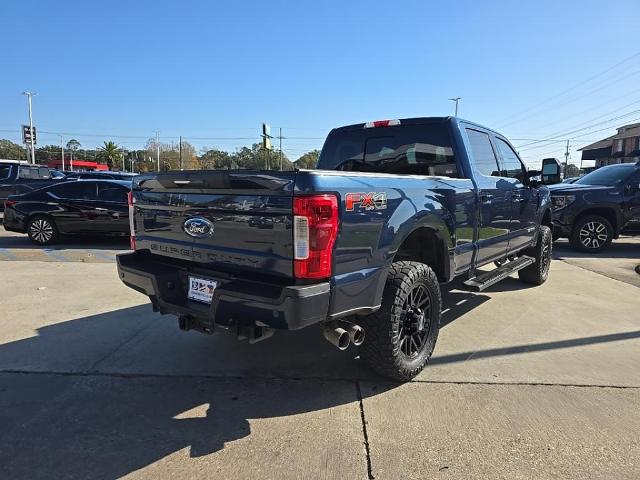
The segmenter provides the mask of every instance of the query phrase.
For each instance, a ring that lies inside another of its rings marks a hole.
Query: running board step
[[[501,266],[493,270],[481,274],[464,282],[464,284],[468,290],[475,291],[481,291],[497,283],[512,274],[535,263],[535,259],[527,256],[522,256]]]

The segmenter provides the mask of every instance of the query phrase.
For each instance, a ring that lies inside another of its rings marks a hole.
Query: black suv
[[[593,253],[603,251],[616,238],[621,234],[640,234],[640,162],[611,165],[602,167],[569,184],[563,183],[550,186],[553,209],[553,228],[554,238],[568,238],[575,249]]]
[[[3,211],[4,202],[8,196],[12,195],[25,193],[47,186],[58,181],[52,177],[48,168],[44,165],[30,164],[22,161],[12,160],[0,160],[0,211]]]

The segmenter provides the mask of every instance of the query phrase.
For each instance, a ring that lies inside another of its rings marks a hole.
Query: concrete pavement
[[[633,237],[623,236],[612,243],[611,247],[599,254],[590,254],[576,251],[570,248],[566,240],[560,240],[554,244],[555,252],[555,257],[576,266],[640,287],[640,276],[635,269],[640,263],[640,236]]]
[[[356,350],[337,351],[314,329],[275,335],[274,339],[251,346],[223,334],[210,337],[177,329],[175,318],[152,313],[146,298],[120,284],[112,262],[0,261],[0,275],[6,288],[0,298],[0,459],[0,475],[4,478],[162,478],[447,478],[640,478],[640,298],[638,287],[562,261],[554,261],[549,281],[542,287],[529,287],[512,278],[478,295],[454,290],[446,293],[444,322],[432,364],[413,382],[401,386],[376,377],[360,364]]]

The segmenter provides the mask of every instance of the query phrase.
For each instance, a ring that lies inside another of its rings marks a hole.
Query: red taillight
[[[6,199],[4,203],[5,209],[8,207],[15,205],[18,202],[14,200],[10,200]]]
[[[371,122],[367,122],[365,125],[365,128],[376,128],[401,125],[400,124],[400,120],[395,119],[393,120],[379,120]]]
[[[131,250],[135,250],[136,248],[135,226],[134,217],[134,212],[135,198],[132,191],[129,191],[127,195],[129,213],[130,235],[130,246]]]
[[[333,249],[338,231],[338,204],[336,196],[325,194],[321,195],[298,196],[293,198],[294,228],[294,274],[296,278],[319,279],[330,277],[332,272],[332,261]]]

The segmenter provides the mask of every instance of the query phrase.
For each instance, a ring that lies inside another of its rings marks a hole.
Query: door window
[[[502,160],[502,176],[510,178],[516,178],[522,183],[524,179],[525,170],[523,165],[517,155],[513,150],[510,145],[500,138],[496,138],[497,147],[500,153]]]
[[[55,196],[59,198],[79,200],[97,200],[97,185],[93,182],[74,182],[72,183],[66,183],[61,185],[57,185],[52,191]]]
[[[501,176],[496,157],[491,144],[488,134],[476,130],[466,129],[475,167],[480,173],[486,176]]]
[[[38,177],[38,173],[37,168],[34,168],[29,166],[25,166],[21,165],[19,168],[19,172],[18,177],[22,179],[37,179]]]
[[[109,202],[113,202],[126,204],[128,202],[127,198],[127,194],[128,190],[121,186],[116,184],[102,183],[98,185],[98,199],[104,201]]]

